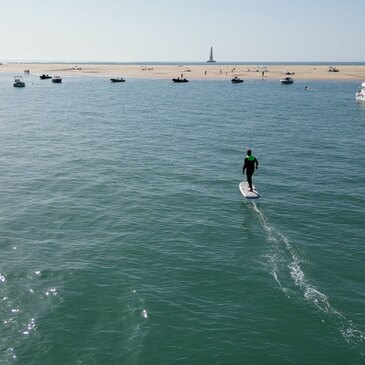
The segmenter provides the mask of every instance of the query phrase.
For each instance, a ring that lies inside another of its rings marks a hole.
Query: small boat
[[[25,87],[25,82],[23,80],[22,76],[16,76],[15,75],[14,80],[13,86],[16,87]]]
[[[53,76],[52,78],[52,82],[55,83],[60,83],[62,82],[62,78],[59,76]]]
[[[279,81],[283,84],[293,84],[294,80],[290,77],[286,77],[282,79]]]
[[[47,74],[46,76],[46,74],[42,74],[40,77],[40,79],[44,80],[45,79],[50,79],[53,77]]]
[[[357,101],[365,102],[365,83],[364,81],[361,85],[361,87],[358,92],[357,92],[355,96]]]
[[[121,77],[122,78],[112,78],[110,79],[112,83],[121,82],[125,82],[126,80],[125,79]]]
[[[183,78],[177,77],[179,78],[174,78],[171,80],[175,83],[185,83],[190,81],[185,78]]]
[[[230,81],[233,83],[242,83],[243,81],[243,80],[239,78],[237,76],[235,77]]]

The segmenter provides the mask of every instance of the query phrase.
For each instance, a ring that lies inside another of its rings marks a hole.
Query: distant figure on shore
[[[256,170],[257,169],[259,164],[257,159],[252,154],[251,149],[247,150],[247,155],[244,161],[244,163],[242,173],[244,174],[246,169],[247,182],[249,183],[250,191],[253,191],[252,184],[252,176],[254,172],[256,166]]]

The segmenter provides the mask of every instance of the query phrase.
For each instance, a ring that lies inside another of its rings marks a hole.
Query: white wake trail
[[[365,356],[363,345],[365,341],[365,334],[361,331],[357,330],[351,320],[346,319],[344,315],[331,306],[328,296],[318,290],[307,278],[300,265],[302,261],[291,244],[288,238],[283,235],[279,230],[269,223],[263,212],[258,208],[255,202],[252,202],[254,210],[258,215],[260,223],[267,235],[267,241],[270,245],[270,253],[267,258],[272,267],[271,274],[285,295],[289,298],[295,295],[295,291],[289,287],[293,284],[301,291],[304,299],[309,303],[317,308],[321,312],[337,322],[340,332],[347,342],[356,347],[359,347],[361,355]],[[286,279],[291,278],[291,283]]]

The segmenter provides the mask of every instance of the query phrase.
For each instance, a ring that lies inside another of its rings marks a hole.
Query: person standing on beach
[[[251,150],[247,150],[247,155],[244,161],[244,163],[242,173],[244,174],[246,169],[247,182],[249,183],[250,191],[253,191],[252,184],[252,176],[254,172],[256,166],[256,170],[257,169],[259,164],[258,161],[254,155],[253,157]]]

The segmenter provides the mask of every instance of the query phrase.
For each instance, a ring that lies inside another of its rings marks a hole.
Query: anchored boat
[[[293,84],[294,82],[294,80],[290,77],[286,77],[282,79],[279,81],[283,84]]]
[[[358,92],[357,92],[355,96],[357,101],[365,102],[365,83],[364,81],[361,85],[361,87]]]
[[[61,83],[62,82],[62,78],[59,76],[53,76],[52,81],[54,83]]]
[[[23,80],[22,76],[16,76],[15,75],[14,80],[13,86],[16,87],[25,87],[25,82]]]

